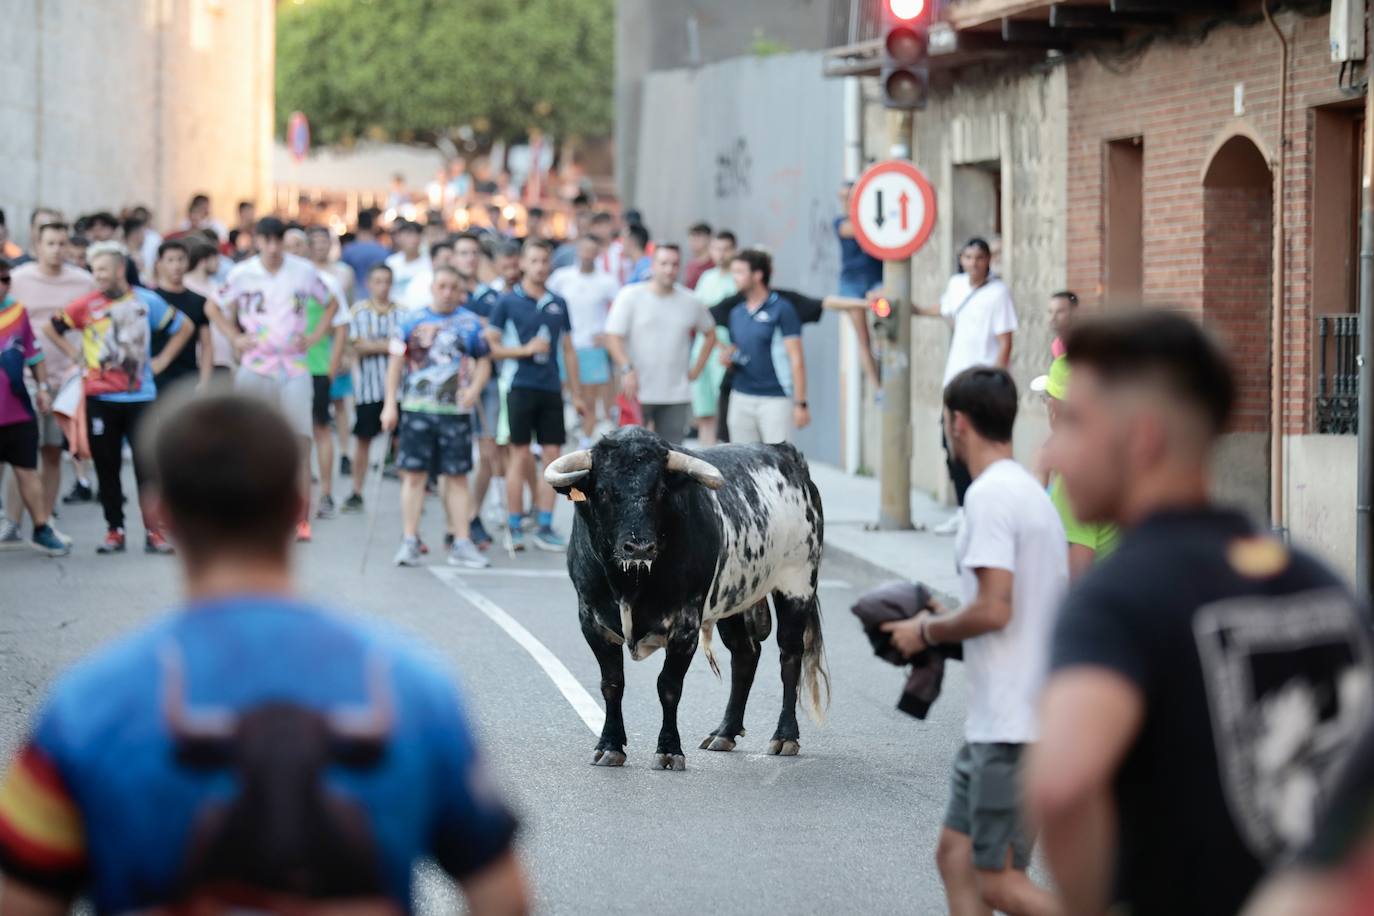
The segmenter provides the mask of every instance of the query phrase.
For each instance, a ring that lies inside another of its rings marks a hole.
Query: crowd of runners
[[[395,563],[417,565],[430,550],[420,531],[427,493],[441,497],[444,551],[450,564],[480,569],[498,538],[506,551],[565,550],[565,538],[552,527],[554,494],[537,470],[559,456],[571,433],[581,447],[617,424],[644,424],[671,442],[784,441],[810,422],[800,326],[820,319],[820,299],[772,289],[772,260],[766,250],[742,248],[733,232],[700,224],[689,227],[685,246],[653,238],[634,210],[622,216],[578,202],[568,238],[550,239],[542,221],[525,222],[523,238],[495,226],[463,233],[399,218],[382,227],[379,211],[365,211],[342,238],[325,225],[299,225],[240,203],[232,229],[213,217],[208,197],[195,195],[182,222],[159,235],[144,208],[89,214],[69,223],[59,211],[38,207],[30,220],[30,248],[0,262],[1,324],[10,385],[0,393],[0,467],[11,466],[0,547],[30,546],[60,556],[72,548],[56,517],[82,503],[99,501],[108,528],[97,553],[125,551],[127,499],[120,474],[129,460],[141,491],[145,472],[136,442],[142,416],[157,399],[227,387],[266,398],[280,407],[313,460],[301,472],[311,498],[297,522],[297,538],[309,542],[313,525],[343,512],[376,511],[369,503],[380,475],[400,477],[402,528]],[[145,550],[165,554],[174,549],[157,519],[142,511]],[[64,461],[71,463],[71,489],[59,494]]]

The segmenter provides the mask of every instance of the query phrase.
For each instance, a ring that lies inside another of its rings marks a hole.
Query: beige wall
[[[0,199],[15,238],[26,242],[29,213],[39,203],[61,208],[68,215],[141,203],[151,207],[160,229],[182,218],[190,195],[201,190],[211,195],[217,217],[229,223],[238,198],[270,199],[275,5],[271,0],[8,0],[0,35]]]
[[[1048,432],[1040,398],[1027,390],[1030,380],[1048,368],[1051,336],[1043,310],[1047,295],[1065,285],[1065,226],[1067,135],[1066,77],[1061,68],[1049,72],[985,78],[964,76],[952,89],[934,92],[929,108],[916,114],[911,157],[937,187],[937,226],[929,244],[913,258],[914,296],[922,304],[935,304],[955,267],[958,250],[971,234],[991,236],[997,224],[992,202],[999,191],[1003,249],[1001,271],[1016,299],[1020,328],[1014,339],[1012,371],[1023,397],[1016,435],[1017,457],[1029,463]],[[941,383],[950,333],[944,324],[928,318],[914,322],[912,358],[913,435],[912,486],[942,495],[947,484],[939,433]],[[864,149],[883,158],[890,145],[885,113],[876,100],[876,85],[870,80],[865,87]],[[880,452],[878,411],[869,408],[864,419],[863,465],[876,469]]]

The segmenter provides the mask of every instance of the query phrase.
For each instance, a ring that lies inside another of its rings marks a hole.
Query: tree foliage
[[[465,126],[493,140],[516,140],[537,127],[558,138],[606,136],[611,130],[615,0],[296,0],[279,4],[277,26],[276,101],[278,135],[283,135],[291,111],[300,110],[309,117],[316,142],[348,145],[360,138],[431,144]]]

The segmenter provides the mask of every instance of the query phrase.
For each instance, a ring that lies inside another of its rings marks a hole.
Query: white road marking
[[[467,602],[480,611],[500,627],[528,653],[543,670],[595,736],[600,736],[606,715],[599,705],[563,663],[527,629],[496,604],[463,581],[463,577],[471,575],[473,571],[458,571],[444,567],[430,566],[430,571]]]
[[[461,570],[461,576],[482,578],[489,577],[498,577],[524,579],[551,579],[569,581],[568,573],[562,569],[530,568],[510,568],[492,568],[477,570]],[[846,580],[821,578],[818,583],[819,588],[842,590],[847,589],[851,590],[855,587]]]

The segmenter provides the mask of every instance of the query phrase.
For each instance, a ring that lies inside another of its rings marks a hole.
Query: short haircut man
[[[732,261],[746,264],[751,274],[757,273],[761,275],[761,282],[766,286],[771,285],[772,259],[768,253],[758,249],[744,249],[735,254]]]
[[[738,242],[735,233],[727,229],[722,229],[715,233],[714,238],[723,241],[728,241],[732,247],[737,246]]]
[[[979,435],[991,442],[1010,444],[1017,412],[1017,391],[1010,374],[1003,369],[984,367],[969,369],[954,378],[945,389],[943,402],[946,410],[965,415]]]

